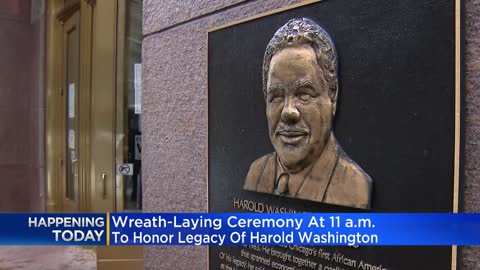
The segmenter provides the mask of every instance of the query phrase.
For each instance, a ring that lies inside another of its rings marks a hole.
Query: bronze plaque
[[[213,29],[208,34],[208,208],[213,212],[457,212],[460,171],[461,119],[461,56],[460,1],[420,1],[416,0],[394,1],[371,0],[363,1],[327,0],[292,7]],[[209,247],[209,269],[454,269],[456,265],[456,249],[451,247],[321,247],[273,246]]]

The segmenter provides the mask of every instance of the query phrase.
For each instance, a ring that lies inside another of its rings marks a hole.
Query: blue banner
[[[480,214],[299,214],[155,214],[111,214],[110,244],[115,245],[317,245],[324,246],[405,245],[480,245]]]
[[[0,214],[0,245],[105,245],[107,237],[106,228],[107,214]]]
[[[190,213],[108,213],[104,214],[0,214],[0,245],[306,245],[328,246],[403,245],[480,245],[480,214],[342,214],[338,213],[266,214],[241,213],[221,214]]]

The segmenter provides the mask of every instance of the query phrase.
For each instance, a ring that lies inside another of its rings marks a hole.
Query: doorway
[[[112,0],[106,1],[84,0],[48,0],[47,4],[46,87],[46,154],[47,210],[51,212],[108,212],[141,211],[141,76],[142,0]],[[143,249],[139,247],[97,247],[97,269],[143,269]],[[130,170],[118,170],[122,166]]]

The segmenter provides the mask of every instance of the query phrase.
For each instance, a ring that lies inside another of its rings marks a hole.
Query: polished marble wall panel
[[[38,19],[31,20],[30,0],[8,0],[0,2],[0,58],[2,62],[0,66],[0,202],[0,211],[40,211],[44,209],[43,202],[43,173],[44,168],[43,129],[43,117],[44,113],[43,96],[43,68],[42,63],[43,51],[43,21]]]

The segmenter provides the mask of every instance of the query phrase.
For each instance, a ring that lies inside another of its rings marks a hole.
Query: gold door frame
[[[116,112],[114,106],[123,106],[124,88],[122,84],[123,72],[117,73],[118,65],[123,65],[124,55],[117,50],[123,50],[123,40],[117,41],[117,34],[122,35],[124,31],[125,0],[104,0],[100,1],[84,0],[77,0],[65,8],[63,0],[47,0],[47,15],[46,78],[46,168],[47,190],[47,212],[61,212],[66,210],[63,200],[64,182],[64,154],[65,138],[64,123],[65,87],[62,82],[63,57],[62,53],[62,37],[63,23],[75,12],[80,11],[80,44],[79,107],[79,131],[78,135],[79,163],[79,175],[78,188],[80,212],[106,212],[115,211],[116,195],[119,202],[123,201],[123,188],[121,181],[116,186],[115,163]],[[96,247],[98,269],[143,269],[143,247],[111,247]],[[120,203],[118,210],[123,209]],[[120,98],[116,99],[117,94]]]
[[[60,131],[61,140],[58,142],[61,150],[61,173],[60,182],[63,210],[70,212],[76,212],[80,210],[79,181],[79,164],[78,155],[79,149],[76,137],[78,137],[79,131],[79,109],[77,105],[79,98],[79,92],[76,88],[80,89],[79,76],[80,72],[79,67],[79,62],[74,62],[80,60],[79,49],[80,51],[80,15],[79,9],[71,9],[72,13],[63,21],[62,38],[62,47],[60,48],[62,53],[62,86],[61,95],[62,99],[59,113],[61,121],[60,126]],[[68,183],[73,180],[73,198],[69,198]],[[69,35],[75,31],[77,33],[75,38],[71,44],[69,41]],[[73,126],[70,126],[70,110],[73,105]],[[74,55],[75,59],[69,59],[71,51],[77,51],[79,55]],[[74,84],[74,91],[70,93],[70,83]],[[73,131],[73,141],[70,141],[70,131]],[[75,157],[71,156],[71,152],[75,153]],[[70,64],[70,60],[73,60],[73,65]],[[69,167],[70,167],[72,175],[70,175]],[[72,100],[73,104],[69,104]]]
[[[47,4],[46,17],[46,68],[46,86],[46,127],[45,131],[46,147],[47,208],[47,212],[59,212],[65,209],[63,198],[65,176],[63,172],[65,168],[66,161],[64,155],[64,138],[65,134],[63,122],[65,108],[63,108],[66,90],[61,77],[64,57],[61,52],[63,47],[62,40],[63,25],[68,18],[78,11],[80,12],[80,34],[79,89],[78,114],[80,115],[78,125],[79,130],[78,137],[78,146],[81,151],[78,156],[79,164],[78,177],[79,211],[87,211],[91,210],[89,189],[90,183],[90,149],[91,87],[92,14],[95,1],[89,0],[78,0],[66,7],[63,0],[48,0]]]
[[[47,212],[59,212],[65,210],[63,199],[65,161],[63,143],[65,134],[63,120],[66,89],[62,81],[62,65],[64,56],[60,53],[62,49],[62,31],[65,21],[80,10],[80,45],[79,114],[79,127],[78,146],[80,150],[79,157],[79,179],[78,183],[79,203],[79,211],[89,211],[105,212],[123,209],[123,178],[115,176],[115,161],[123,162],[124,153],[115,149],[115,141],[116,133],[123,133],[126,119],[120,114],[116,114],[115,106],[122,109],[125,101],[125,77],[124,70],[116,67],[122,66],[124,62],[125,5],[125,0],[118,1],[114,0],[105,1],[77,0],[68,6],[64,5],[65,0],[47,0],[47,11],[46,82],[46,166],[47,192]]]
[[[89,194],[89,210],[95,212],[106,212],[115,211],[115,121],[116,71],[117,65],[116,58],[117,18],[117,0],[109,0],[107,1],[97,1],[92,16],[93,23],[91,33],[92,33],[91,70],[91,87],[90,108],[91,112],[90,121],[90,167],[88,171],[90,186],[86,186],[85,194]]]

